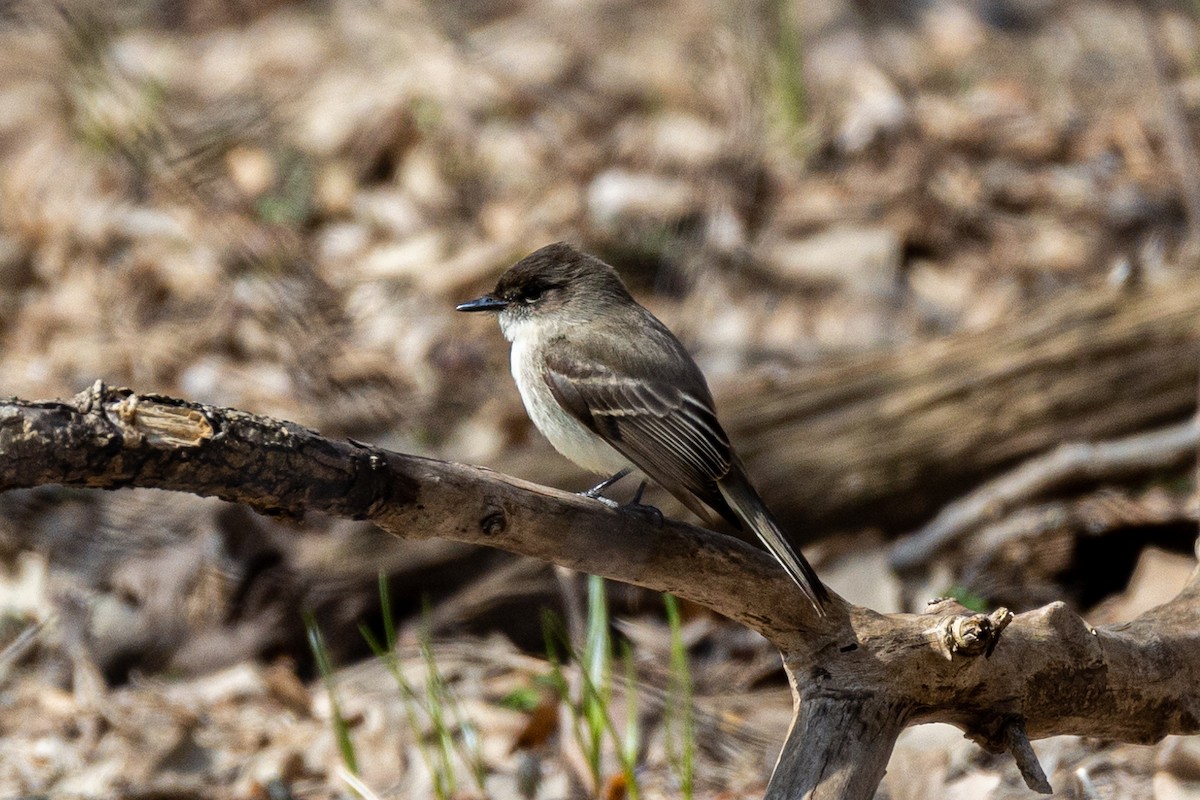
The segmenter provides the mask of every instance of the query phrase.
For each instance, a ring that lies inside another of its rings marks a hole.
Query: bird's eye
[[[530,304],[537,302],[542,299],[545,291],[543,287],[539,286],[533,286],[523,290],[522,297],[523,302]]]

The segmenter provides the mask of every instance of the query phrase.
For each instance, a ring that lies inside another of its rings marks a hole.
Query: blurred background
[[[0,395],[65,399],[97,381],[276,416],[392,449],[479,464],[568,490],[593,482],[555,453],[529,424],[507,370],[507,344],[492,321],[454,314],[453,305],[488,290],[504,267],[537,247],[564,238],[614,264],[640,300],[680,336],[708,375],[724,421],[762,491],[834,589],[877,610],[918,610],[930,598],[951,593],[972,607],[1024,610],[1061,598],[1098,623],[1124,620],[1174,595],[1196,563],[1195,407],[1200,377],[1200,6],[1087,0],[644,0],[152,0],[0,3]],[[538,562],[446,542],[400,542],[366,525],[317,518],[282,523],[215,501],[148,491],[103,494],[47,488],[0,495],[0,794],[10,797],[760,797],[791,714],[779,658],[763,640],[697,607],[667,614],[658,595],[560,574]],[[1036,745],[1062,798],[1200,798],[1200,744],[1189,738],[1136,748],[1061,736]],[[1030,796],[1008,758],[985,754],[950,728],[924,725],[901,738],[881,798],[1013,798]],[[599,697],[618,728],[577,737]],[[618,654],[589,679],[573,649]],[[380,642],[396,637],[395,659],[374,659],[360,624]],[[551,649],[547,608],[576,635]],[[688,513],[659,493],[649,500],[681,518]]]

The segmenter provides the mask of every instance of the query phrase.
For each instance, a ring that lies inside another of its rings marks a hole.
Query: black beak
[[[499,311],[505,308],[508,304],[508,302],[493,295],[486,295],[468,302],[462,303],[456,306],[456,311],[467,312]]]

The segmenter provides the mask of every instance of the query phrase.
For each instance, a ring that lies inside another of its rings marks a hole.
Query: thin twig
[[[1027,461],[1015,469],[983,485],[963,498],[948,505],[925,527],[896,543],[890,552],[890,564],[898,571],[912,570],[925,563],[941,550],[987,523],[1042,494],[1070,483],[1083,480],[1100,481],[1167,468],[1193,455],[1200,441],[1200,421],[1193,419],[1155,431],[1095,444],[1079,443],[1066,444],[1049,453]]]
[[[1032,790],[1044,794],[1052,794],[1053,790],[1025,731],[1023,720],[1017,719],[1009,722],[1005,732],[1009,749],[1027,786]]]
[[[44,629],[49,619],[34,621],[23,629],[20,634],[0,652],[0,684],[4,681],[12,667],[20,657],[30,649],[36,641],[38,636]]]

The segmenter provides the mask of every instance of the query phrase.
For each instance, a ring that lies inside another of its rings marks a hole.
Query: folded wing
[[[567,359],[550,354],[545,360],[546,380],[558,402],[579,421],[602,438],[702,518],[710,516],[699,500],[740,529],[742,524],[717,487],[717,482],[731,470],[733,458],[729,442],[707,398],[697,397],[665,381],[620,375],[602,364]]]

